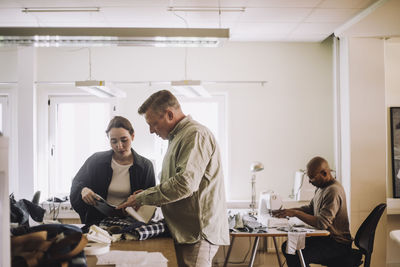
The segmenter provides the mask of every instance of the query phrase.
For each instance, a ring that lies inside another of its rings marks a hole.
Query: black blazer
[[[107,200],[108,188],[111,182],[113,172],[111,165],[113,150],[108,151],[98,152],[89,157],[77,173],[73,180],[70,195],[70,201],[73,208],[79,215],[82,223],[89,224],[97,223],[106,216],[103,215],[92,206],[86,204],[82,199],[81,192],[84,187],[88,187],[96,193]],[[131,150],[133,154],[134,164],[129,168],[131,189],[131,194],[135,191],[141,189],[146,189],[155,185],[155,179],[153,166],[150,160],[137,154],[132,148]]]

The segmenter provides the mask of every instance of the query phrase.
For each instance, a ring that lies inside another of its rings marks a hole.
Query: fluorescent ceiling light
[[[102,98],[119,97],[126,97],[126,93],[112,84],[110,83],[105,84],[107,83],[105,81],[91,80],[88,80],[84,81],[76,81],[75,84],[76,87],[86,91],[87,92],[93,95],[95,95]]]
[[[175,12],[174,11],[194,12],[243,12],[247,9],[244,7],[209,7],[193,6],[195,7],[180,6],[172,7],[172,6],[167,9],[169,11]]]
[[[47,28],[35,27],[9,27],[5,28],[0,28],[0,46],[27,46],[48,47],[71,46],[144,46],[167,47],[218,47],[229,38],[229,29],[211,28],[63,28],[51,27]]]
[[[98,12],[100,11],[100,7],[32,7],[28,8],[23,8],[21,11],[25,13],[42,12]]]
[[[171,85],[173,89],[177,93],[191,98],[196,97],[211,97],[211,94],[201,85],[201,81],[199,80],[183,80],[179,81],[171,81]]]

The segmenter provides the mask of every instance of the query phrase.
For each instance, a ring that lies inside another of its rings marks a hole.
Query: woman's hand
[[[96,206],[96,201],[94,200],[100,200],[100,197],[89,188],[88,187],[84,187],[81,192],[82,199],[86,204],[94,206],[95,204]]]
[[[129,206],[135,208],[133,209],[138,210],[140,207],[141,206],[136,203],[136,195],[144,190],[138,190],[133,193],[133,194],[128,197],[127,201],[126,201],[118,206],[117,205],[116,209],[120,209],[125,208]]]

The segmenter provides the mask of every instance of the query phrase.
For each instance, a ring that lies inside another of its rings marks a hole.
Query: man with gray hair
[[[164,140],[169,140],[168,149],[163,161],[160,184],[132,195],[119,208],[130,206],[137,208],[143,205],[160,205],[168,227],[175,241],[176,254],[179,266],[190,266],[207,267],[212,265],[212,260],[218,249],[218,245],[229,245],[229,235],[223,174],[219,147],[213,135],[209,129],[195,121],[191,117],[184,114],[176,97],[170,91],[162,90],[151,95],[139,108],[138,113],[144,116],[149,127],[150,133],[154,133]]]

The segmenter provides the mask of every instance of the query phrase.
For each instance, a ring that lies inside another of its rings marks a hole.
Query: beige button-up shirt
[[[206,127],[193,120],[190,116],[185,116],[168,135],[169,145],[163,161],[161,180],[160,184],[144,191],[137,195],[137,203],[142,204],[161,206],[166,222],[172,235],[177,243],[195,243],[203,238],[216,245],[229,245],[229,234],[223,174],[219,148],[213,135]]]

